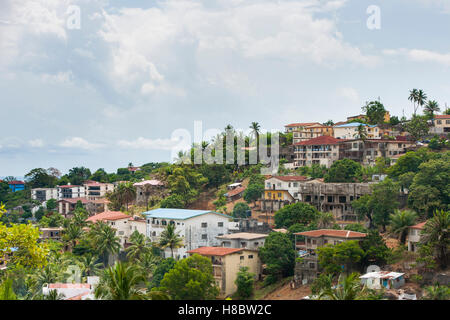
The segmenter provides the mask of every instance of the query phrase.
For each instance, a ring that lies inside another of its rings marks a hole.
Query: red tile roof
[[[76,289],[77,288],[83,288],[90,289],[91,287],[91,285],[86,283],[50,283],[48,286],[49,289],[66,288]]]
[[[340,143],[338,142],[346,141],[343,139],[339,139],[329,136],[319,136],[319,137],[304,141],[299,142],[294,144],[295,145],[334,145]]]
[[[236,248],[216,247],[202,247],[188,251],[188,253],[192,254],[196,253],[201,255],[210,256],[223,256],[242,251],[244,249],[240,248]]]
[[[433,118],[438,119],[450,119],[450,115],[435,115],[435,117]]]
[[[10,185],[14,185],[19,184],[17,185],[26,184],[22,181],[15,180],[13,181],[6,182]]]
[[[90,217],[86,220],[94,223],[98,221],[111,221],[123,219],[130,219],[130,216],[126,214],[119,211],[106,211]]]
[[[61,188],[66,188],[81,187],[78,185],[62,185],[57,187]]]
[[[423,228],[425,225],[427,221],[411,226],[410,228],[415,229],[423,229]]]
[[[294,123],[286,125],[284,126],[287,127],[292,127],[309,126],[318,124],[321,125],[321,124],[317,122],[312,122],[310,123]]]
[[[305,176],[271,176],[271,178],[276,178],[276,179],[288,182],[291,181],[306,181],[308,178]]]
[[[345,230],[325,229],[321,229],[319,230],[315,230],[303,232],[295,233],[297,235],[307,236],[310,237],[314,237],[329,236],[343,238],[361,238],[366,237],[366,233],[363,233]]]
[[[58,201],[64,202],[68,202],[74,204],[76,204],[79,200],[80,202],[81,200],[82,204],[85,204],[89,202],[91,202],[93,201],[90,201],[86,198],[82,197],[78,198],[65,198]]]
[[[230,197],[232,197],[236,195],[241,193],[247,189],[244,187],[238,187],[234,189],[227,192],[227,196]]]

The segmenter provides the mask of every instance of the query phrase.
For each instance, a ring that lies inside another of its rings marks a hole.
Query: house
[[[295,282],[304,284],[309,283],[317,277],[321,270],[321,269],[318,263],[318,256],[316,252],[317,248],[319,248],[329,244],[334,245],[345,241],[354,240],[360,241],[366,237],[366,233],[345,230],[325,229],[321,229],[296,233],[294,233],[295,241],[295,247],[301,254],[302,260],[296,262],[294,280]],[[304,238],[304,241],[299,239]]]
[[[132,217],[126,214],[119,211],[106,211],[87,218],[86,222],[95,223],[101,221],[105,223],[110,226],[116,230],[116,234],[120,239],[120,244],[125,248],[129,243],[129,239],[132,233],[137,230],[139,232],[145,234],[145,231],[143,225],[146,221],[139,222]]]
[[[88,200],[96,200],[105,197],[107,192],[111,192],[114,191],[114,185],[111,183],[103,183],[95,181],[86,181],[83,186],[85,191],[85,195]]]
[[[420,241],[420,234],[426,223],[426,221],[409,227],[408,230],[407,240],[408,246],[408,251],[417,252],[418,248],[417,246]]]
[[[224,194],[224,195],[227,199],[229,202],[238,200],[238,199],[242,198],[243,194],[246,189],[245,187],[241,186],[233,189]]]
[[[350,123],[341,124],[333,126],[334,134],[334,138],[341,139],[353,139],[358,137],[358,129],[360,125],[364,126],[367,134],[367,138],[376,139],[381,139],[381,133],[377,125],[368,125],[363,123],[357,122],[352,122]]]
[[[139,205],[147,205],[148,200],[151,194],[153,194],[159,192],[164,185],[161,181],[154,179],[150,180],[147,180],[139,182],[133,184],[136,188],[136,204]]]
[[[450,115],[435,115],[432,121],[432,126],[431,126],[429,131],[431,134],[435,134],[439,135],[443,134],[445,135],[449,133],[450,133]]]
[[[81,198],[85,198],[86,193],[85,192],[85,186],[67,184],[69,185],[62,185],[57,187],[58,191],[58,199],[60,200],[64,199]]]
[[[335,161],[339,159],[339,144],[342,140],[335,138],[331,136],[321,136],[309,140],[305,140],[294,144],[294,166],[299,167],[310,166],[314,164],[319,165],[323,165],[329,168]]]
[[[90,214],[94,214],[107,211],[109,202],[106,198],[102,198],[95,200],[89,200],[84,197],[79,198],[69,198],[63,199],[58,201],[58,212],[65,216],[70,215],[75,209],[79,200],[83,206]]]
[[[13,180],[15,181],[9,181],[7,182],[9,186],[9,188],[13,191],[11,192],[21,191],[25,189],[25,182],[17,180]]]
[[[61,227],[51,227],[47,228],[41,228],[39,229],[41,233],[40,238],[41,240],[45,240],[49,239],[58,241],[61,240],[62,236],[62,233],[64,229]]]
[[[359,114],[361,115],[347,117],[347,122],[349,121],[356,120],[360,119],[365,121],[367,118],[367,116],[363,114]],[[389,122],[390,120],[390,112],[388,111],[387,110],[384,116],[384,122]]]
[[[249,249],[256,250],[263,246],[266,238],[268,237],[268,234],[264,234],[243,232],[235,233],[215,237],[221,242],[220,246],[224,247],[233,248],[244,248]]]
[[[365,286],[370,289],[380,289],[383,287],[387,289],[398,289],[404,285],[405,283],[404,273],[393,272],[389,271],[378,271],[374,272],[367,273],[359,277],[361,280],[361,284]]]
[[[294,202],[297,196],[300,183],[306,181],[308,178],[304,176],[271,176],[264,181],[265,188],[264,193],[261,202],[261,211],[268,213],[276,212],[277,211],[286,205]]]
[[[183,240],[183,246],[174,250],[174,256],[178,258],[185,258],[187,251],[195,249],[204,246],[217,246],[220,242],[215,238],[228,233],[228,225],[233,217],[227,215],[208,210],[171,209],[167,208],[159,208],[142,213],[146,217],[147,221],[146,235],[150,238],[152,242],[159,242],[161,234],[166,228],[168,224],[174,224],[176,231]],[[166,248],[164,252],[164,256],[170,256],[171,252],[170,248]]]
[[[99,276],[88,276],[87,279],[87,283],[56,283],[44,284],[41,292],[45,295],[49,295],[51,290],[56,290],[58,294],[64,295],[64,300],[95,300],[94,291],[96,285],[99,281]]]
[[[232,295],[237,289],[235,282],[241,267],[248,267],[248,272],[255,274],[258,280],[261,276],[261,263],[259,258],[258,251],[240,248],[208,247],[202,247],[188,251],[188,255],[198,254],[210,258],[213,266],[213,273],[216,284],[220,290],[220,296],[224,297]]]
[[[237,189],[235,188],[242,187],[242,183],[241,182],[237,182],[235,183],[234,183],[227,185],[227,189],[230,190]]]
[[[136,172],[141,170],[141,167],[139,167],[129,166],[128,169],[128,171],[134,174]]]
[[[56,188],[33,188],[31,191],[31,198],[34,200],[40,201],[41,203],[49,200],[52,199],[58,200],[58,189]]]
[[[293,134],[293,144],[306,140],[308,140],[322,136],[333,136],[333,126],[325,126],[317,122],[313,122],[311,123],[297,123],[289,124],[285,126],[285,130],[287,133],[292,132]]]

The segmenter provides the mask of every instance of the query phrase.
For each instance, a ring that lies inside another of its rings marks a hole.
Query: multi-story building
[[[450,133],[450,115],[435,115],[432,121],[432,125],[429,130],[431,134],[438,134],[438,135]]]
[[[158,242],[162,233],[166,228],[168,224],[174,224],[176,231],[183,240],[183,246],[174,250],[174,256],[177,258],[185,258],[187,251],[199,248],[205,246],[217,246],[220,242],[215,238],[228,233],[228,225],[232,218],[231,216],[207,210],[198,210],[178,209],[161,208],[152,210],[143,213],[147,220],[146,236],[150,238],[152,242]],[[165,256],[170,256],[171,252],[170,248],[166,248],[164,252]]]
[[[364,165],[374,165],[377,158],[382,157],[388,158],[406,153],[409,147],[413,145],[411,141],[375,139],[368,139],[364,140],[358,139],[351,139],[339,143],[339,159],[347,158],[359,162]]]
[[[58,212],[65,216],[72,214],[76,207],[79,200],[84,208],[91,214],[96,214],[101,212],[108,211],[108,205],[109,201],[104,198],[93,200],[89,200],[84,197],[82,198],[69,198],[63,199],[58,201]]]
[[[313,281],[320,273],[321,269],[318,263],[318,255],[316,251],[319,248],[329,244],[335,245],[345,241],[354,240],[360,241],[366,237],[366,233],[355,232],[346,230],[321,229],[296,233],[294,233],[295,239],[295,245],[301,256],[301,261],[296,262],[294,280],[297,283],[307,284]]]
[[[58,189],[56,188],[35,188],[31,190],[31,196],[33,200],[37,200],[41,202],[44,202],[49,200],[52,199],[58,200]]]
[[[88,200],[94,200],[105,197],[106,193],[114,191],[114,185],[111,183],[102,183],[95,181],[86,181],[84,184],[85,195]]]
[[[64,199],[77,198],[85,198],[86,195],[84,186],[77,185],[73,185],[67,184],[69,185],[62,185],[57,187],[58,191],[58,199],[60,200]]]
[[[284,126],[287,133],[292,132],[293,134],[293,144],[306,140],[308,140],[322,136],[333,136],[333,126],[325,126],[317,122],[311,123],[295,123]]]
[[[265,240],[268,236],[268,234],[264,234],[243,232],[235,233],[220,236],[216,237],[221,242],[220,246],[224,247],[233,248],[242,248],[256,250],[263,246],[264,246]]]
[[[202,247],[188,251],[189,255],[198,254],[210,258],[213,266],[213,274],[216,284],[220,290],[220,297],[224,298],[233,294],[237,290],[236,279],[241,267],[248,267],[248,271],[255,274],[259,280],[261,277],[261,262],[257,250],[252,250],[240,248],[210,247]]]
[[[319,165],[323,165],[329,168],[333,162],[339,159],[339,144],[342,140],[335,138],[331,136],[321,136],[309,140],[305,140],[294,144],[294,167],[310,166],[315,164]]]
[[[381,139],[382,135],[380,129],[375,125],[369,125],[357,122],[353,122],[349,123],[342,124],[333,126],[334,138],[341,139],[353,139],[358,138],[358,128],[360,125],[364,126],[366,130],[367,138],[374,139]]]
[[[151,195],[159,192],[163,186],[164,185],[161,181],[153,179],[154,180],[147,180],[132,184],[136,187],[136,204],[139,205],[147,205],[148,200]]]
[[[409,227],[408,230],[407,242],[408,244],[408,251],[416,252],[418,248],[417,246],[420,241],[421,232],[424,227],[426,223],[426,221]]]

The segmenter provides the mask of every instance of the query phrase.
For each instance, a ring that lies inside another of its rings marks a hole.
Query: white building
[[[41,202],[45,202],[51,199],[59,200],[58,199],[58,189],[56,188],[35,188],[31,190],[31,197],[33,200],[37,200]]]
[[[95,200],[100,198],[105,197],[106,193],[114,191],[114,185],[111,183],[102,183],[95,181],[86,181],[83,186],[85,190],[85,194],[87,199],[90,200]]]
[[[408,251],[416,252],[418,249],[417,245],[420,241],[420,234],[426,223],[426,221],[409,227],[408,230],[407,242],[408,244]]]
[[[268,234],[264,234],[243,232],[238,232],[240,233],[236,233],[219,236],[216,238],[221,242],[220,247],[237,248],[242,248],[247,249],[256,250],[263,246],[264,246],[265,240],[268,236]]]
[[[358,137],[358,128],[361,124],[366,128],[367,138],[374,139],[381,139],[382,135],[380,129],[375,125],[370,125],[364,124],[357,122],[348,123],[334,126],[333,131],[334,137],[338,139],[354,139]]]
[[[42,289],[43,295],[47,295],[50,294],[50,291],[56,290],[57,293],[63,295],[63,300],[95,300],[94,291],[95,287],[99,281],[99,276],[91,276],[87,278],[87,283],[55,283],[45,284]]]
[[[57,186],[58,194],[58,200],[61,200],[69,198],[85,198],[86,195],[84,186],[76,185],[67,185]]]
[[[174,250],[174,258],[185,258],[187,255],[187,251],[199,248],[205,246],[217,246],[221,243],[215,238],[228,233],[229,220],[233,217],[212,211],[204,210],[174,209],[164,208],[160,208],[142,213],[147,219],[147,224],[146,233],[152,242],[159,242],[161,233],[166,229],[168,224],[175,224],[175,230],[183,240],[183,246]],[[170,256],[171,252],[170,248],[166,248],[164,252],[165,256]]]
[[[300,182],[304,182],[308,180],[308,178],[304,176],[273,176],[265,180],[265,190],[267,191],[271,190],[272,191],[287,191],[294,199],[298,198],[298,194],[300,189]]]

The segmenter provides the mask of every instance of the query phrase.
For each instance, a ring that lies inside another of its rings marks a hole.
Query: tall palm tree
[[[418,94],[418,90],[417,89],[413,89],[409,91],[411,92],[410,93],[408,99],[409,101],[413,102],[414,106],[414,114],[415,114],[417,98]]]
[[[66,229],[64,231],[63,240],[67,242],[70,245],[71,249],[75,247],[78,240],[83,236],[84,232],[82,228],[78,225],[74,223],[70,223]]]
[[[361,286],[359,278],[359,274],[355,272],[347,276],[341,274],[339,277],[338,284],[334,287],[328,287],[324,289],[320,292],[318,296],[318,300],[364,300],[367,294],[366,288]]]
[[[92,245],[103,258],[104,265],[107,266],[110,255],[117,254],[120,250],[120,240],[118,236],[116,236],[116,230],[111,227],[103,222],[97,222],[93,224],[89,232],[88,237],[91,241]]]
[[[146,298],[145,293],[138,288],[145,280],[144,276],[139,271],[136,266],[120,262],[116,262],[114,266],[105,269],[103,274],[99,282],[94,291],[95,298],[107,300],[142,300]]]
[[[430,243],[433,245],[437,253],[437,258],[440,263],[441,267],[444,268],[447,266],[448,258],[448,251],[450,244],[450,211],[438,210],[434,213],[433,218],[429,219],[422,229],[420,242],[426,244]]]
[[[156,268],[160,262],[161,261],[161,257],[156,255],[151,252],[147,252],[142,254],[141,254],[139,258],[136,262],[136,264],[141,271],[143,273],[147,280],[151,279]]]
[[[252,122],[249,128],[252,129],[255,135],[257,143],[257,163],[259,163],[259,142],[260,130],[260,126],[258,122]]]
[[[399,236],[401,245],[405,244],[408,231],[408,228],[413,225],[414,225],[418,217],[416,212],[411,210],[405,210],[401,211],[399,210],[395,210],[395,213],[390,215],[390,219],[391,233],[395,234],[395,235]]]
[[[364,124],[360,124],[357,128],[357,132],[354,135],[355,138],[360,139],[364,142],[367,138],[367,133],[366,126]]]
[[[330,212],[320,212],[320,215],[318,221],[318,228],[323,229],[325,229],[331,227],[335,221],[335,219],[332,213]]]
[[[418,106],[422,106],[426,103],[427,97],[427,96],[423,90],[421,88],[417,93],[417,98],[416,100],[417,104],[417,108]],[[416,109],[414,113],[415,115],[416,113]]]
[[[80,256],[78,261],[82,272],[86,277],[94,275],[96,275],[99,271],[102,265],[102,264],[97,262],[98,260],[98,256],[90,253],[88,253],[81,256]]]
[[[128,261],[134,261],[140,258],[141,255],[151,252],[150,242],[148,238],[143,234],[139,233],[138,231],[134,231],[131,235],[130,238],[131,246],[130,246],[126,249]]]
[[[58,291],[56,290],[50,290],[48,294],[49,295],[43,295],[43,300],[65,300],[65,295],[62,293],[58,293]]]
[[[440,111],[439,105],[437,101],[433,100],[429,100],[427,104],[425,105],[424,110],[426,114],[430,115],[430,116],[433,122],[434,120],[434,114]]]
[[[136,188],[134,187],[132,182],[125,182],[127,183],[120,184],[121,188],[120,187],[121,198],[126,205],[126,209],[128,212],[128,205],[135,199],[136,195]]]
[[[182,239],[175,230],[175,224],[171,223],[169,223],[164,231],[162,231],[159,244],[161,248],[165,249],[165,248],[169,247],[171,250],[171,254],[172,258],[174,257],[173,250],[182,246],[183,245],[183,241]]]

